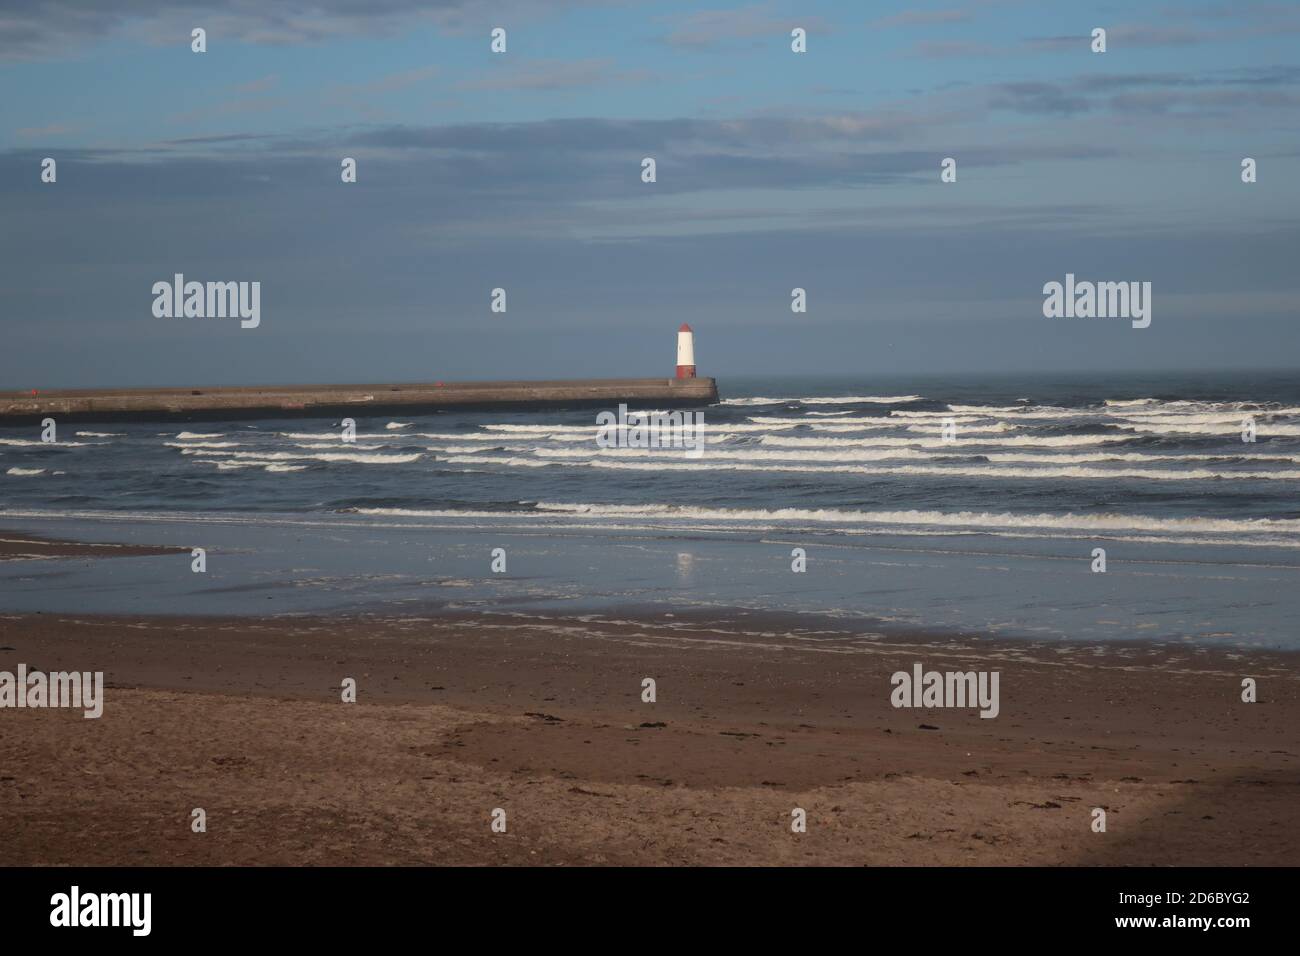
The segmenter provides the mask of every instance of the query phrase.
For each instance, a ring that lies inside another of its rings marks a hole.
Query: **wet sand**
[[[1282,865],[1300,861],[1300,660],[1295,655],[1198,649],[1037,645],[915,635],[895,638],[800,634],[779,621],[746,616],[745,633],[683,620],[616,621],[511,616],[223,619],[42,616],[0,616],[0,669],[104,670],[107,687],[103,719],[84,720],[80,711],[0,709],[0,857],[6,864],[792,864],[879,865],[979,864]],[[1001,714],[982,720],[975,709],[894,709],[889,676],[920,661],[927,669],[1000,671]],[[1259,703],[1241,703],[1241,678],[1258,680]],[[207,833],[191,833],[191,809],[207,811]],[[807,811],[807,833],[791,833],[791,810]],[[345,677],[357,680],[357,704],[340,701]],[[645,676],[657,681],[657,703],[640,700]],[[506,833],[491,832],[493,809],[506,810]],[[1107,832],[1092,832],[1095,807],[1107,810]]]
[[[21,560],[63,558],[125,557],[159,555],[188,552],[186,548],[167,546],[151,546],[109,543],[91,543],[63,540],[9,531],[0,530],[0,560]]]

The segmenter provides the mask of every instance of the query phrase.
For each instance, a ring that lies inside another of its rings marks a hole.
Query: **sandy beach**
[[[612,621],[517,615],[189,618],[31,614],[0,617],[0,669],[105,671],[105,710],[98,721],[69,710],[9,710],[0,715],[0,844],[5,864],[386,864],[1267,865],[1294,864],[1300,852],[1300,682],[1295,655],[1191,648],[1063,646],[915,635],[894,639],[798,635],[779,620],[759,638],[751,615],[743,637],[702,621]],[[889,674],[918,662],[927,668],[1000,671],[1001,713],[983,720],[974,709],[894,709]],[[1240,702],[1241,677],[1258,680],[1259,702]],[[791,833],[791,810],[807,811],[807,833]],[[191,833],[191,810],[206,810],[207,833]],[[357,703],[341,702],[341,681],[357,680]],[[657,681],[657,702],[640,700],[644,677]],[[1107,832],[1092,832],[1092,810],[1106,809]],[[490,830],[495,808],[506,810],[506,833]]]

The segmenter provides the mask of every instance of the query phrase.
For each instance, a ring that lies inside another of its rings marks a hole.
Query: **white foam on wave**
[[[540,502],[537,511],[519,512],[377,508],[356,510],[366,518],[419,520],[440,519],[456,521],[448,527],[492,530],[518,523],[554,529],[617,531],[670,530],[765,531],[787,532],[801,528],[861,535],[951,536],[978,533],[1011,538],[1109,538],[1115,540],[1199,545],[1204,544],[1300,548],[1300,519],[1231,519],[1202,517],[1162,518],[1111,513],[1087,514],[1035,514],[922,511],[851,511],[836,509],[711,509],[659,504],[624,505]],[[149,523],[265,527],[345,528],[356,527],[351,515],[303,516],[198,512],[8,509],[5,517],[44,519],[84,519],[138,525]],[[374,526],[417,529],[428,525],[388,520]]]
[[[275,433],[279,437],[286,438],[298,441],[331,441],[337,444],[342,442],[342,430],[336,431],[314,432],[303,432]],[[380,442],[388,442],[394,437],[385,433],[378,433],[370,434],[358,433],[354,437],[357,442],[375,441]],[[404,435],[403,438],[411,436]]]
[[[493,432],[529,437],[550,438],[554,440],[572,440],[575,435],[579,440],[592,439],[603,432],[610,434],[639,427],[652,434],[662,429],[650,426],[622,425],[600,426],[593,423],[592,425],[517,425],[489,424],[482,427]],[[770,431],[774,428],[793,428],[799,423],[798,419],[785,426],[772,426],[764,424],[730,423],[712,425],[706,419],[702,432],[707,435],[713,429],[731,432],[760,431]]]
[[[948,407],[950,411],[975,413],[992,415],[1016,412],[1020,412],[1030,408],[1040,408],[1040,406],[1022,405],[1000,406],[966,405],[950,403]],[[941,415],[946,413],[940,412],[931,413]]]
[[[464,433],[409,433],[402,438],[421,438],[440,441],[500,441],[504,440],[502,436],[498,434]]]
[[[594,443],[599,434],[599,429],[593,428],[562,434],[495,433],[481,434],[427,434],[413,433],[402,437],[407,438],[423,438],[444,442],[459,442],[463,441],[499,443],[517,441],[552,442],[568,444],[579,443]],[[736,427],[728,425],[728,432],[711,433],[707,425],[704,431],[704,439],[709,443],[717,443],[732,437],[729,431]],[[650,428],[649,433],[657,431]]]
[[[897,431],[901,430],[921,434],[940,434],[943,426],[943,422],[938,420],[922,424],[917,423],[911,424],[900,422],[882,426],[878,425],[864,426],[841,424],[826,424],[816,423],[809,426],[813,431],[831,433],[848,433],[871,430],[891,429]],[[976,427],[966,422],[959,430],[959,435],[988,434],[1015,431],[1018,427],[1009,423],[999,422],[989,425]]]
[[[126,433],[107,433],[91,431],[79,431],[75,433],[77,437],[92,437],[97,438],[120,437],[124,437]]]
[[[808,466],[778,463],[761,464],[721,463],[711,461],[707,455],[697,459],[687,458],[681,450],[659,450],[654,462],[617,461],[599,457],[576,461],[532,458],[496,458],[484,456],[451,456],[445,461],[461,464],[498,464],[513,467],[544,467],[549,465],[647,471],[740,471],[808,473],[845,473],[883,477],[914,476],[961,478],[1084,480],[1116,481],[1121,479],[1162,481],[1256,480],[1263,481],[1300,481],[1300,471],[1244,472],[1222,472],[1205,469],[1158,469],[1063,467],[1022,468],[961,465],[902,465],[886,468],[846,465]]]
[[[487,451],[517,453],[522,452],[539,451],[535,446],[511,444],[501,444],[489,448],[479,445],[432,445],[426,446],[428,451],[443,454],[472,454]],[[589,454],[591,453],[574,450],[574,454]],[[557,449],[555,453],[560,454],[563,449]],[[498,438],[498,442],[504,440]]]
[[[288,472],[295,472],[304,470],[309,466],[287,464],[280,462],[264,460],[240,460],[196,459],[196,463],[216,465],[219,471],[231,471],[252,468],[260,468],[269,473]]]
[[[184,431],[173,437],[179,440],[195,440],[212,439],[225,437],[223,433],[196,433]]]
[[[1167,409],[1182,410],[1199,410],[1212,411],[1219,410],[1234,411],[1287,412],[1277,402],[1188,400],[1138,399],[1140,400],[1105,400],[1104,405],[1109,408],[1133,408],[1141,412],[1149,411],[1159,413]]]
[[[6,472],[7,475],[24,477],[29,476],[37,476],[45,473],[46,469],[40,468],[35,469],[16,467],[11,467]]]
[[[1239,427],[1243,420],[1248,417],[1266,421],[1276,417],[1289,417],[1300,413],[1300,409],[1291,409],[1287,409],[1184,414],[1154,413],[1119,413],[1113,412],[1107,413],[1113,418],[1117,418],[1124,422],[1130,422],[1149,425],[1174,425],[1229,424]]]
[[[806,425],[818,427],[861,425],[867,428],[879,428],[883,429],[897,427],[893,420],[883,414],[875,417],[854,416],[850,417],[837,417],[829,421],[821,420],[812,421],[803,417],[774,417],[753,415],[748,417],[748,421],[765,426],[792,427],[798,425]]]
[[[763,436],[759,443],[782,446],[805,447],[824,447],[905,445],[923,447],[943,447],[952,448],[956,454],[980,452],[965,452],[961,450],[970,446],[981,447],[1023,446],[1060,447],[1128,442],[1135,440],[1135,436],[1121,435],[1092,435],[1059,436],[1006,435],[985,441],[969,441],[964,439],[956,443],[946,443],[940,438],[927,439],[900,437],[872,436],[861,439],[795,436]]]
[[[1038,419],[1049,420],[1084,419],[1097,416],[1097,410],[1081,409],[1070,409],[1053,406],[976,406],[950,405],[948,412],[921,411],[891,412],[891,416],[905,416],[919,418],[941,418],[950,417],[953,413],[975,415],[986,418],[1005,416],[1019,420],[1031,420]]]
[[[839,462],[918,459],[932,461],[945,458],[978,457],[993,462],[1036,464],[1068,464],[1109,462],[1142,464],[1255,461],[1282,464],[1300,463],[1300,457],[1262,454],[1151,454],[1135,452],[1102,452],[1063,454],[1049,452],[1021,453],[1001,453],[989,451],[963,451],[960,445],[932,445],[933,451],[901,446],[871,447],[847,447],[839,450],[798,446],[765,445],[709,449],[705,454],[711,459],[765,462],[790,461]],[[592,459],[599,456],[656,457],[667,453],[664,449],[640,448],[531,448],[514,446],[503,449],[510,452],[532,452],[539,457]],[[444,450],[450,454],[472,453],[482,450],[471,446],[449,447]]]
[[[389,422],[384,426],[388,430],[397,430],[412,427],[412,423]]]
[[[397,454],[357,452],[323,452],[308,454],[288,452],[227,452],[227,458],[241,460],[251,459],[262,462],[306,460],[370,464],[403,464],[415,461],[421,457],[421,453]],[[197,454],[198,450],[186,449],[181,454]]]
[[[535,511],[511,512],[445,509],[361,508],[359,514],[386,517],[473,519],[478,520],[550,522],[559,519],[591,519],[603,528],[605,519],[642,522],[661,528],[664,522],[686,523],[703,521],[750,530],[779,530],[794,526],[828,525],[851,531],[886,533],[898,530],[932,530],[936,532],[981,532],[1013,537],[1048,531],[1058,535],[1087,537],[1103,535],[1124,537],[1131,534],[1156,535],[1171,543],[1200,543],[1207,540],[1236,544],[1300,547],[1300,519],[1226,519],[1202,517],[1163,518],[1113,513],[1089,514],[1030,514],[921,510],[885,511],[856,511],[840,509],[728,509],[648,503],[629,505],[613,504],[538,502]],[[1230,534],[1235,540],[1222,540]]]
[[[902,396],[877,396],[805,397],[778,398],[760,397],[723,399],[719,404],[742,406],[796,403],[807,405],[823,405],[868,403],[887,404],[905,403],[924,400],[923,396],[913,395]]]
[[[705,454],[712,459],[755,461],[805,460],[828,461],[844,461],[928,458],[933,457],[930,453],[908,448],[882,449],[873,451],[864,449],[838,452],[830,451],[811,452],[803,449],[792,449],[781,451],[741,448],[711,449]],[[598,456],[655,457],[673,453],[682,454],[680,450],[641,448],[605,448],[583,449],[561,448],[539,448],[532,451],[538,456],[546,458],[579,458],[590,459]]]
[[[962,427],[957,430],[957,435],[962,436],[1003,433],[1017,430],[1017,426],[1002,421],[988,426],[976,427]],[[915,424],[906,426],[906,430],[913,433],[930,434],[941,433],[943,425],[937,422],[923,425]]]
[[[1111,461],[1124,462],[1167,462],[1174,463],[1190,461],[1220,462],[1253,461],[1280,463],[1300,463],[1300,457],[1295,456],[1260,454],[1160,454],[1108,452],[1065,454],[1044,453],[1027,454],[979,452],[980,456],[992,461],[1005,462],[1037,462],[1070,463]]]
[[[70,441],[50,442],[45,442],[38,440],[32,440],[0,438],[0,445],[17,446],[69,447],[85,447],[92,444],[103,444],[101,443],[90,443]]]
[[[1218,425],[1211,423],[1180,425],[1168,424],[1151,424],[1121,423],[1116,426],[1125,430],[1143,433],[1168,434],[1239,435],[1242,430],[1241,419],[1234,419],[1235,424]],[[1300,436],[1300,425],[1290,425],[1256,421],[1256,428],[1258,437],[1277,436],[1289,437]]]
[[[723,509],[665,504],[647,504],[627,505],[538,502],[536,508],[541,511],[622,516],[641,514],[707,518],[711,520],[800,520],[845,523],[867,522],[893,524],[927,524],[945,526],[968,526],[1165,531],[1192,531],[1200,533],[1229,533],[1258,532],[1300,535],[1300,519],[1164,518],[1113,513],[1078,515],[1025,514],[976,512],[945,512],[932,510],[858,511],[839,509]]]
[[[195,464],[208,464],[215,465],[221,471],[226,471],[237,470],[247,468],[263,467],[271,463],[259,461],[241,461],[210,459],[195,459]]]
[[[962,414],[951,412],[912,412],[895,410],[890,412],[889,420],[893,421],[916,422],[936,422],[951,421],[957,423],[969,423],[985,421],[997,417],[992,415],[978,415]]]

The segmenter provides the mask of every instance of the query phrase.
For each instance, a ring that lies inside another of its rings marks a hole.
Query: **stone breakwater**
[[[332,416],[485,409],[536,410],[563,408],[634,406],[696,407],[719,402],[715,379],[702,377],[678,379],[663,378],[538,381],[499,381],[356,385],[233,386],[181,388],[45,390],[0,393],[0,424],[36,424],[46,417],[72,422],[109,421],[181,421]]]

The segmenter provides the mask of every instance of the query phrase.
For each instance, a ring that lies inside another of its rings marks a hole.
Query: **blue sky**
[[[1036,3],[996,0],[884,3],[403,2],[80,3],[12,0],[0,25],[0,254],[5,264],[0,387],[670,373],[675,326],[697,326],[701,373],[727,374],[1278,367],[1299,365],[1300,4],[1268,2]],[[1041,286],[1070,272],[1097,280],[1153,282],[1153,326],[1135,331],[1122,321],[1043,319]],[[178,271],[193,279],[261,281],[263,325],[152,317],[150,287]],[[790,313],[790,288],[808,289],[809,313]],[[490,289],[507,288],[509,312],[489,313]],[[358,183],[339,182],[341,157],[358,159]],[[1259,161],[1259,182],[1240,183],[1241,157]],[[39,183],[40,160],[58,159],[58,183]],[[957,158],[958,182],[939,183],[939,161]],[[657,158],[658,183],[640,182],[641,157]],[[489,30],[507,29],[508,53],[490,52]],[[790,52],[790,29],[808,30],[808,53]],[[208,52],[190,52],[192,27],[208,30]],[[1108,52],[1090,52],[1089,33],[1106,27]]]

